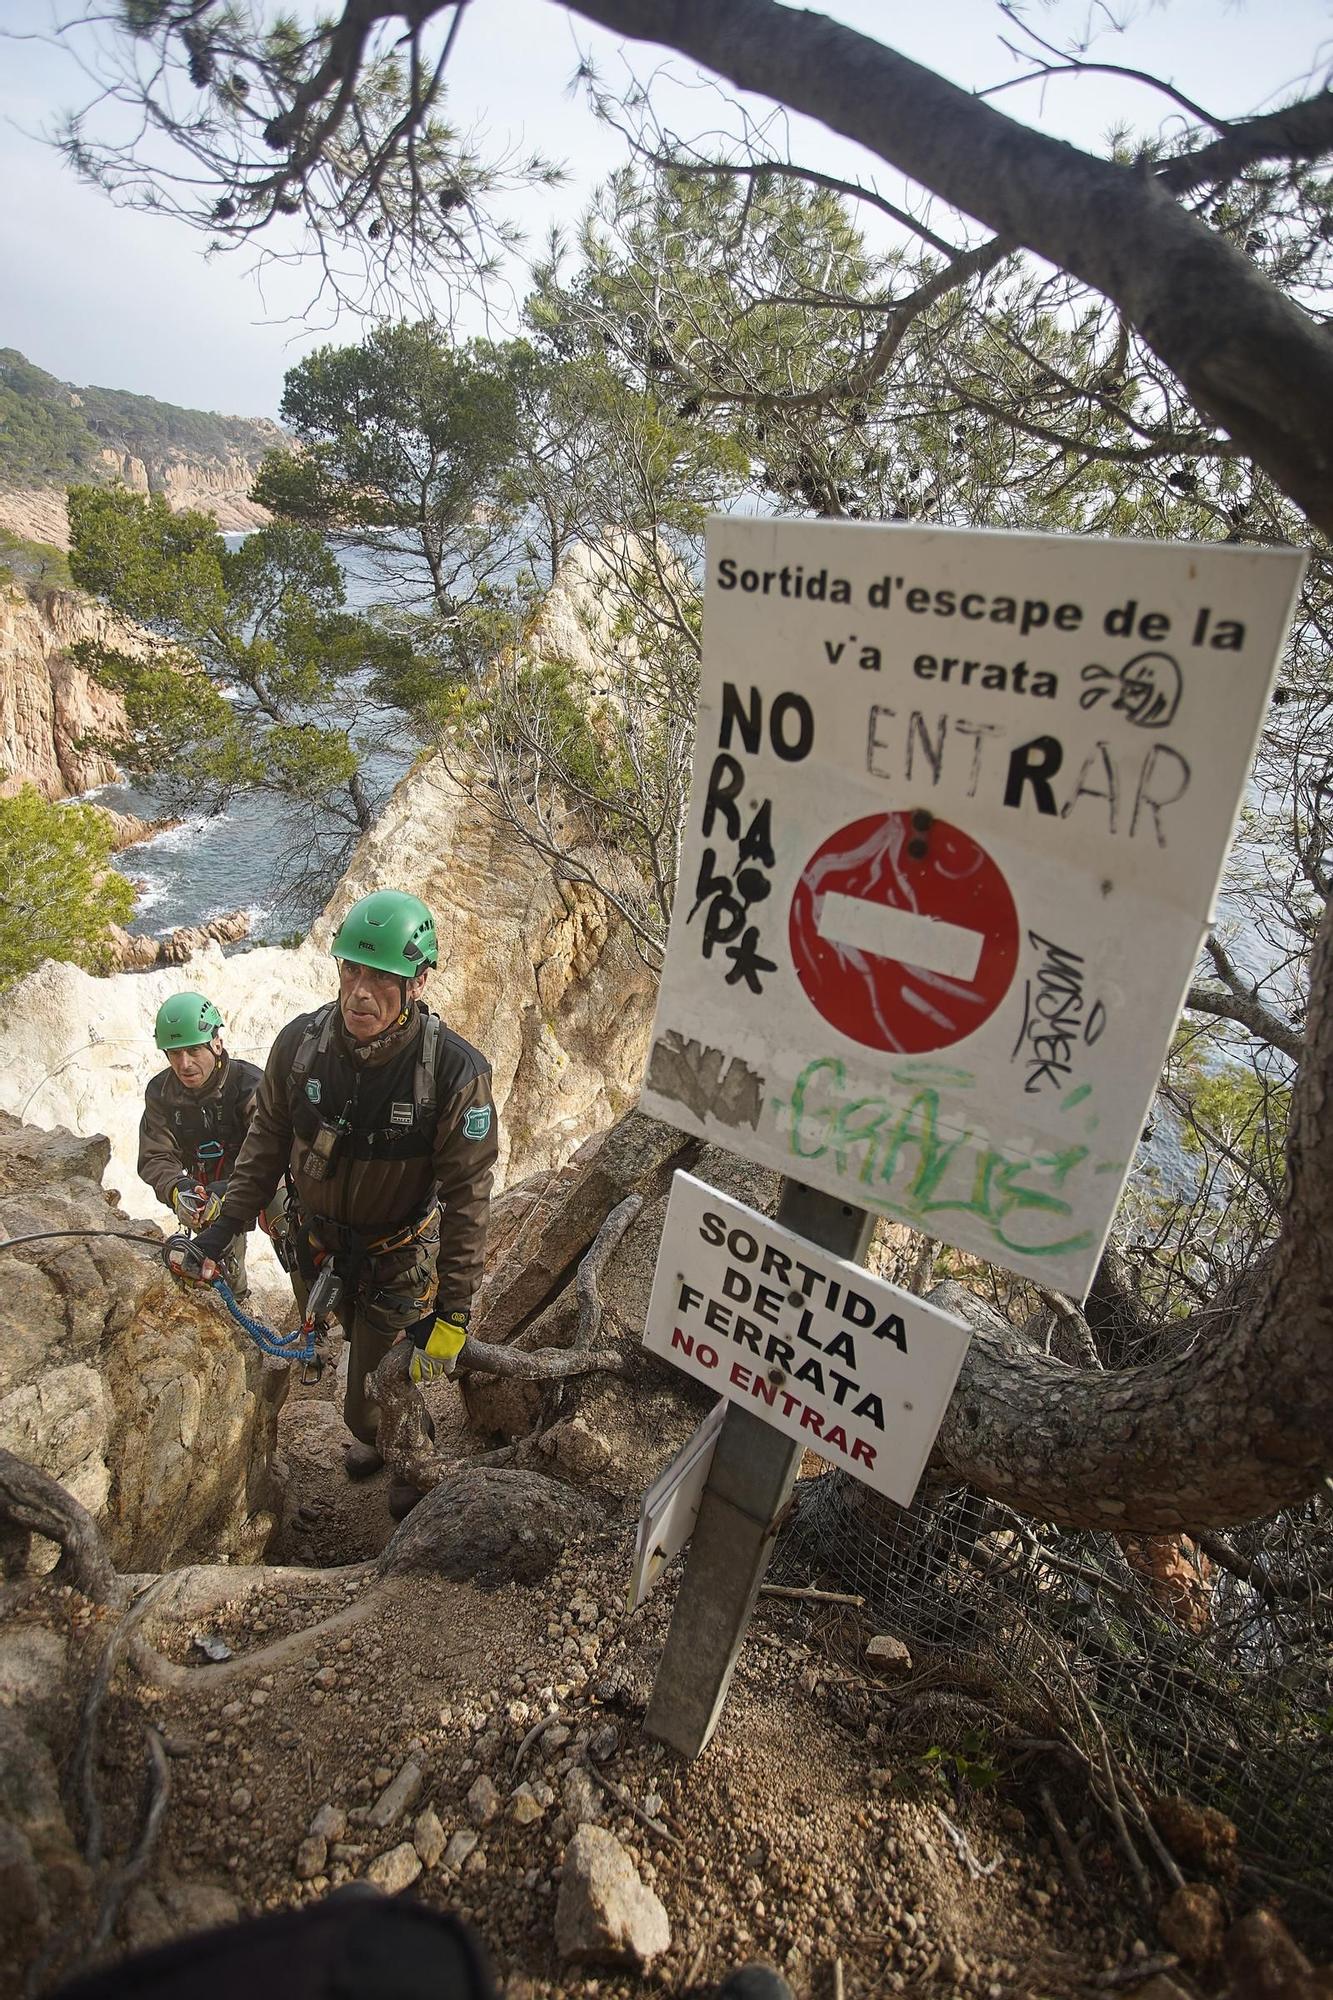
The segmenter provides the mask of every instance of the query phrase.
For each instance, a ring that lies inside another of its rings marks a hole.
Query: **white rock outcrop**
[[[561,1164],[590,1133],[614,1122],[634,1099],[651,1021],[654,981],[600,895],[581,884],[557,883],[543,859],[468,798],[433,757],[403,779],[377,825],[363,840],[329,910],[300,948],[269,946],[227,956],[214,945],[178,967],[100,978],[51,960],[8,991],[0,1029],[0,1108],[39,1125],[107,1135],[112,1149],[105,1184],[118,1190],[129,1214],[162,1220],[163,1212],[136,1174],[137,1130],[145,1084],[163,1064],[151,1036],[156,1009],[170,993],[191,987],[207,993],[224,1015],[230,1051],[262,1064],[281,1025],[331,998],[337,986],[327,948],[339,917],[354,899],[377,888],[398,887],[423,896],[436,914],[442,959],[427,996],[449,1022],[492,1061],[501,1137],[501,1182]],[[256,1241],[258,1278],[278,1276],[265,1248]]]

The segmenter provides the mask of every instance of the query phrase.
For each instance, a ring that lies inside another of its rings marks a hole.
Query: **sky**
[[[244,252],[205,258],[203,239],[181,223],[115,208],[106,196],[78,181],[45,139],[61,112],[83,103],[89,89],[57,27],[79,10],[78,0],[4,0],[0,7],[0,224],[0,340],[65,380],[133,390],[185,405],[241,415],[276,416],[284,372],[315,344],[359,338],[356,317],[306,319],[314,282],[307,272],[274,269],[259,283]],[[482,130],[494,145],[537,149],[566,163],[570,182],[561,190],[526,195],[510,207],[535,255],[552,224],[573,225],[596,185],[623,157],[621,145],[566,87],[583,52],[591,54],[609,84],[633,71],[644,77],[665,60],[661,49],[620,43],[548,0],[471,0],[451,56],[449,114],[453,123]],[[1042,0],[1028,15],[1042,36],[1058,42],[1114,15],[1131,23],[1124,35],[1101,31],[1093,59],[1140,68],[1172,82],[1219,117],[1244,115],[1275,103],[1333,59],[1333,7],[1328,0]],[[1015,33],[994,0],[934,0],[934,4],[890,7],[882,0],[834,0],[822,10],[970,88],[985,88],[1022,73],[999,39]],[[1011,115],[1095,151],[1117,120],[1155,131],[1174,114],[1163,97],[1125,79],[1081,76],[1007,89],[994,101]],[[794,156],[827,172],[874,181],[887,196],[902,192],[885,165],[809,120],[791,120]],[[718,123],[722,107],[683,58],[671,54],[670,118],[682,135]],[[509,271],[511,301],[525,289],[521,258]]]

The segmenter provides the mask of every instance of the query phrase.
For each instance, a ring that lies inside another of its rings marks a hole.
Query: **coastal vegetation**
[[[1250,1183],[1272,1171],[1269,1148],[1236,1143],[1238,1110],[1209,1084],[1219,1036],[1229,1061],[1247,1064],[1274,1118],[1291,1090],[1285,1186],[1219,1233],[1209,1204],[1175,1199],[1102,1262],[1086,1318],[1097,1362],[1138,1364],[1060,1372],[1036,1345],[979,1332],[940,1446],[958,1477],[993,1497],[1071,1519],[1071,1493],[1141,1529],[1242,1518],[1306,1498],[1326,1474],[1333,1372],[1325,1246],[1333,1229],[1327,1091],[1333,1032],[1333,786],[1327,757],[1333,476],[1325,443],[1333,360],[1324,328],[1333,276],[1333,121],[1322,89],[1249,119],[1212,118],[1173,87],[1166,136],[1116,134],[1103,154],[1057,143],[868,36],[766,0],[683,0],[668,13],[638,0],[587,0],[572,11],[630,36],[662,38],[729,86],[814,116],[867,148],[905,184],[897,198],[812,168],[738,108],[731,138],[683,138],[657,115],[650,85],[614,96],[586,72],[593,107],[624,137],[631,162],[605,184],[573,242],[552,244],[526,307],[525,348],[459,350],[428,322],[426,279],[475,284],[497,239],[497,181],[440,119],[454,7],[356,0],[301,35],[267,8],[153,0],[121,31],[122,91],[150,114],[153,156],[85,117],[67,129],[68,155],[92,179],[171,201],[214,240],[258,244],[270,223],[301,228],[334,295],[359,281],[417,329],[322,356],[289,384],[289,409],[312,469],[273,468],[262,489],[293,524],[363,541],[397,534],[424,571],[420,603],[397,607],[386,628],[410,643],[400,695],[459,769],[480,767],[476,793],[564,869],[563,799],[596,815],[646,885],[631,895],[610,869],[597,879],[651,961],[669,917],[698,648],[698,532],[707,510],[739,503],[795,514],[1305,546],[1310,555],[1277,705],[1262,741],[1225,923],[1211,937],[1186,1003],[1212,1039],[1208,1058],[1179,1054],[1167,1085],[1198,1110],[1192,1128],[1214,1172]],[[543,581],[573,539],[589,542],[609,582],[611,663],[600,683],[531,674],[522,644]],[[481,469],[469,513],[449,481],[457,461]],[[1240,926],[1264,945],[1246,968],[1234,946]],[[417,670],[429,658],[445,671],[434,691]],[[1058,60],[1029,36],[1038,72]],[[510,447],[469,456],[478,436]],[[1035,1302],[1003,1293],[1017,1320]]]
[[[67,485],[70,481],[112,476],[98,456],[104,449],[143,463],[170,454],[198,462],[225,460],[231,455],[257,456],[273,442],[276,427],[260,420],[228,417],[185,408],[118,389],[72,386],[57,379],[13,348],[0,349],[0,488],[27,489]]]

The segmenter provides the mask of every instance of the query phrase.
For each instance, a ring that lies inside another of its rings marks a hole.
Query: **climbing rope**
[[[266,1355],[289,1362],[309,1363],[316,1358],[316,1337],[313,1329],[298,1328],[289,1335],[279,1335],[244,1312],[225,1279],[220,1276],[211,1281],[211,1287],[219,1296],[232,1318]]]
[[[234,1321],[267,1356],[289,1362],[307,1364],[316,1359],[316,1340],[314,1331],[301,1328],[286,1336],[278,1334],[244,1312],[225,1279],[220,1276],[212,1280],[208,1288],[215,1292]],[[70,1228],[29,1233],[0,1240],[0,1251],[36,1241],[70,1237],[107,1237],[151,1246],[159,1255],[174,1239],[122,1231],[85,1228]]]

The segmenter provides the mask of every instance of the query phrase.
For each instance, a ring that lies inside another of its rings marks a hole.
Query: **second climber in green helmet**
[[[223,1019],[215,1005],[199,992],[189,991],[172,994],[156,1012],[155,1043],[169,1065],[148,1082],[139,1132],[138,1174],[187,1229],[198,1230],[218,1216],[227,1182],[248,1130],[262,1073],[255,1064],[229,1056],[222,1042]],[[238,1298],[246,1294],[245,1237],[242,1232],[229,1247],[221,1272]]]
[[[187,1274],[207,1278],[236,1233],[251,1228],[262,1208],[277,1227],[299,1304],[328,1258],[342,1282],[341,1319],[350,1341],[344,1419],[354,1438],[344,1459],[350,1477],[378,1472],[377,1409],[366,1395],[365,1380],[397,1339],[412,1342],[410,1377],[418,1384],[450,1373],[466,1338],[469,1313],[481,1279],[491,1183],[499,1145],[489,1063],[431,1011],[423,998],[428,972],[438,964],[437,930],[428,906],[412,895],[388,889],[363,897],[347,911],[330,945],[340,975],[337,1000],[292,1021],[279,1033],[267,1062],[251,1131],[231,1178],[220,1215],[176,1263]],[[389,1488],[390,1511],[401,1517],[421,1496],[399,1481]]]

